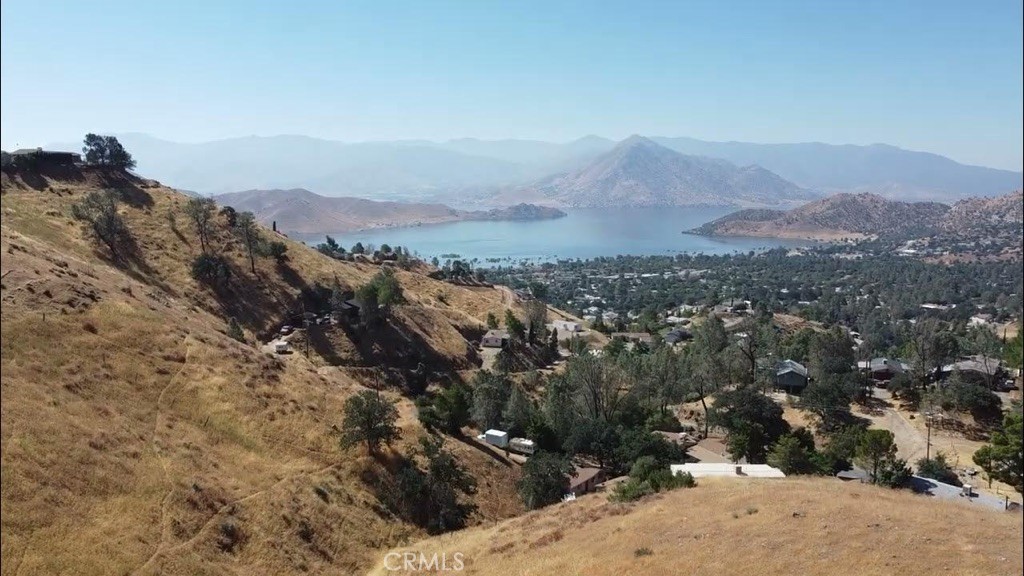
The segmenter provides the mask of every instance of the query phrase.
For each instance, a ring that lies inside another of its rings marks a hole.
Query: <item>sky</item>
[[[5,150],[78,139],[86,132],[114,133],[141,132],[173,141],[195,142],[249,135],[299,134],[346,141],[458,138],[568,140],[592,134],[618,139],[634,134],[761,142],[883,143],[942,154],[965,163],[1020,170],[1024,161],[1024,96],[1022,92],[1022,2],[989,0],[746,2],[741,1],[595,2],[474,1],[344,2],[234,0],[155,2],[4,0],[0,6],[2,65],[0,69],[0,143]]]

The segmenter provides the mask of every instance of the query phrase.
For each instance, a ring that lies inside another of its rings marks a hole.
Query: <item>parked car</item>
[[[293,332],[294,328],[290,325],[285,325],[281,328],[280,333],[283,335],[291,334]]]

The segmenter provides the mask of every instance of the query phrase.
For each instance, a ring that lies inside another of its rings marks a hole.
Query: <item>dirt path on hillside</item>
[[[891,407],[886,407],[880,415],[861,414],[872,422],[872,427],[885,429],[892,432],[897,446],[897,455],[912,465],[919,459],[925,456],[927,448],[927,438],[904,416]]]

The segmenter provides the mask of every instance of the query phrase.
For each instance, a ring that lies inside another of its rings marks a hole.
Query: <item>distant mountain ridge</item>
[[[544,198],[570,207],[638,207],[703,205],[714,206],[737,205],[777,205],[781,203],[807,201],[817,196],[758,166],[737,167],[723,160],[682,155],[641,136],[632,136],[582,168],[564,175],[551,178],[535,186],[535,191]]]
[[[440,200],[448,203],[481,196],[515,202],[519,199],[493,194],[497,190],[513,190],[547,179],[577,171],[613,150],[620,143],[593,135],[562,144],[530,140],[484,140],[468,138],[439,142],[420,140],[351,143],[301,136],[244,137],[198,143],[176,143],[137,133],[117,135],[138,162],[139,172],[176,187],[210,195],[240,190],[305,188],[327,196],[361,196],[375,199]],[[738,166],[757,165],[802,188],[821,191],[872,191],[891,198],[954,201],[965,197],[993,195],[1022,187],[1022,173],[961,164],[938,155],[882,145],[863,146],[810,143],[786,144],[757,144],[737,142],[710,142],[687,138],[651,137],[651,141],[685,155],[721,159]],[[79,150],[80,142],[52,143],[48,148]]]
[[[562,218],[566,213],[553,208],[521,204],[511,207],[486,211],[470,211],[458,210],[439,203],[424,203],[377,201],[350,197],[325,197],[304,189],[284,190],[252,190],[213,196],[219,204],[232,207],[239,211],[250,211],[266,226],[276,225],[278,230],[286,233],[313,234],[340,233],[373,228],[411,226],[470,220],[527,220]]]
[[[742,210],[710,222],[694,230],[697,234],[712,235],[827,239],[848,237],[928,235],[942,231],[965,235],[978,232],[987,226],[1021,226],[1024,221],[1021,192],[1017,191],[997,198],[979,198],[963,200],[952,206],[935,202],[904,202],[890,200],[876,194],[864,193],[857,194],[841,193],[818,200],[788,211],[770,210]]]

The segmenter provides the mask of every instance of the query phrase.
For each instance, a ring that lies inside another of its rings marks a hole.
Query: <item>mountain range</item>
[[[351,197],[328,197],[319,195],[304,189],[284,190],[252,190],[214,196],[218,204],[253,213],[260,222],[288,234],[313,234],[340,233],[373,228],[408,226],[443,223],[467,220],[531,220],[557,218],[566,215],[558,209],[524,204],[482,211],[457,210],[439,203],[376,201]]]
[[[564,175],[553,177],[532,188],[540,196],[567,206],[580,207],[663,206],[696,205],[776,205],[781,203],[806,201],[819,197],[757,165],[738,167],[725,160],[680,154],[642,136],[632,136],[583,167]]]
[[[494,140],[462,139],[439,142],[420,140],[351,143],[300,136],[245,137],[198,143],[176,143],[133,132],[117,136],[138,161],[139,171],[178,188],[210,195],[241,190],[305,188],[327,196],[357,196],[375,199],[465,201],[469,203],[478,198],[492,198],[511,205],[522,200],[504,192],[536,189],[585,169],[622,144],[593,135],[562,144],[530,140]],[[911,151],[881,144],[862,146],[815,143],[765,144],[705,141],[689,138],[649,137],[652,142],[684,155],[724,160],[738,166],[757,166],[800,188],[826,193],[842,191],[870,191],[889,198],[952,201],[966,197],[1002,194],[1022,186],[1022,173],[965,165],[935,154]],[[54,143],[47,148],[77,150],[80,143]],[[766,174],[752,174],[754,180],[765,178]]]

